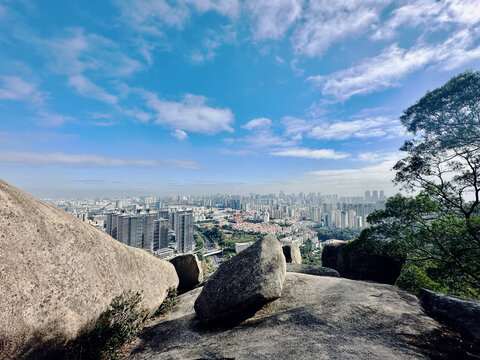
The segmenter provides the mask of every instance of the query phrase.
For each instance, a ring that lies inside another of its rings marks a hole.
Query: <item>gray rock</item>
[[[468,359],[467,355],[447,356],[450,344],[444,338],[432,336],[444,333],[443,326],[425,314],[417,297],[390,285],[351,280],[343,278],[312,276],[303,274],[287,273],[284,288],[280,298],[266,305],[251,318],[232,328],[204,331],[195,315],[194,302],[201,289],[196,289],[180,296],[178,305],[165,317],[148,326],[134,342],[132,351],[127,358],[132,360],[189,359],[284,359],[321,360],[334,359],[341,360],[376,359],[400,360],[429,359],[431,352],[438,359]]]
[[[195,303],[195,310],[199,318],[208,326],[229,324],[239,322],[251,316],[268,302],[278,298],[281,294],[285,278],[286,266],[282,248],[276,237],[268,236],[246,249],[219,267],[206,283]]]
[[[287,264],[287,272],[300,273],[321,276],[340,277],[340,274],[336,270],[320,266],[304,264]]]
[[[174,265],[179,279],[178,293],[183,293],[190,290],[194,288],[203,281],[203,273],[200,262],[195,254],[186,254],[175,257],[169,261]]]
[[[480,343],[480,301],[466,299],[461,297],[443,294],[424,289],[421,289],[419,295],[426,312],[435,318],[462,331],[465,334]]]
[[[394,285],[401,272],[404,262],[400,261],[388,256],[366,253],[362,251],[348,249],[349,243],[340,244],[330,245],[324,247],[322,253],[322,265],[326,267],[334,269],[338,271],[342,277],[357,280],[365,280]]]
[[[292,245],[284,245],[283,248],[283,252],[287,263],[300,264],[302,263],[302,259],[300,250],[299,246],[295,244],[290,244]]]
[[[158,308],[166,296],[169,287],[178,286],[178,278],[173,265],[166,261],[158,259],[141,249],[132,248],[122,244],[105,233],[63,211],[35,198],[0,180],[0,359],[37,358],[34,354],[43,353],[42,358],[49,358],[49,352],[57,350],[69,340],[76,338],[82,330],[87,330],[109,306],[113,298],[128,290],[141,293],[143,301],[142,306],[152,313]]]

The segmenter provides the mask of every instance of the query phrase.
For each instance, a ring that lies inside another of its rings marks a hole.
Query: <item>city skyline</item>
[[[350,1],[256,0],[107,1],[92,6],[84,2],[47,2],[0,0],[0,177],[17,187],[44,198],[114,196],[133,194],[233,194],[293,192],[337,193],[347,196],[362,194],[366,189],[383,189],[389,196],[401,190],[392,185],[394,173],[390,170],[400,157],[398,149],[408,137],[398,119],[404,109],[454,75],[467,69],[478,69],[480,62],[480,14],[472,1]]]

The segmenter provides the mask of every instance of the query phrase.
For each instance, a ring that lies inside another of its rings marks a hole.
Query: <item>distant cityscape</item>
[[[161,258],[169,258],[179,254],[193,252],[201,248],[204,255],[217,254],[214,262],[219,262],[222,248],[216,243],[210,241],[200,230],[218,228],[227,234],[234,232],[259,235],[272,234],[278,236],[282,243],[303,245],[308,241],[314,250],[324,245],[318,241],[317,229],[362,229],[368,226],[367,217],[373,211],[384,208],[387,198],[383,191],[369,190],[362,196],[345,197],[334,194],[326,195],[318,193],[278,194],[259,195],[253,193],[247,196],[227,195],[193,195],[157,197],[153,196],[64,200],[46,200],[57,207],[61,208],[82,220],[106,232],[119,241],[127,245],[144,249]],[[235,252],[239,252],[249,246],[251,242],[235,243]],[[203,246],[198,246],[199,240]]]

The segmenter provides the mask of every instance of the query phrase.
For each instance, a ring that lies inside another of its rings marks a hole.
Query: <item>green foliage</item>
[[[356,238],[360,233],[360,229],[349,229],[351,228],[346,229],[328,228],[317,227],[313,229],[318,231],[318,237],[319,241],[325,241],[329,239],[350,240]]]
[[[168,289],[168,293],[167,296],[162,303],[155,313],[155,316],[162,315],[166,314],[168,312],[173,309],[173,308],[178,302],[178,294],[177,289],[176,287],[172,287]]]
[[[197,251],[203,248],[203,243],[199,235],[195,234],[194,236],[196,245],[195,247],[195,251]]]
[[[93,359],[112,358],[117,357],[116,350],[141,329],[144,322],[147,316],[147,311],[141,307],[141,294],[133,292],[129,290],[114,298],[112,301],[108,310],[102,313],[92,329],[84,333],[74,341],[67,345],[65,356],[66,359]]]
[[[429,278],[426,274],[425,269],[422,269],[412,263],[408,263],[403,267],[402,272],[397,280],[396,285],[408,291],[418,294],[419,290],[423,288],[434,291],[445,291],[445,289],[438,283]]]
[[[418,191],[418,195],[414,197],[396,196],[387,201],[385,210],[376,211],[368,217],[368,222],[374,226],[364,231],[360,237],[361,246],[380,244],[381,250],[408,257],[407,266],[399,280],[399,285],[416,292],[421,284],[453,294],[480,299],[480,72],[467,71],[451,79],[442,87],[428,93],[403,113],[401,120],[409,132],[417,136],[413,139],[405,142],[401,149],[406,156],[393,167],[396,171],[395,182],[403,185],[405,189]]]
[[[307,240],[301,247],[300,245],[300,250],[302,258],[302,263],[305,264],[313,265],[317,265],[321,266],[322,264],[321,257],[321,253],[313,253],[312,250],[313,252],[312,244],[310,240]]]

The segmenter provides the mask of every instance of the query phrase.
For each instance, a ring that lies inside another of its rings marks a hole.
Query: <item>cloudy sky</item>
[[[480,69],[480,0],[400,0],[315,0],[154,0],[58,1],[0,0],[0,178],[42,197],[133,193],[229,193],[310,191],[354,195],[371,188],[393,194],[391,167],[406,136],[397,117],[426,92],[442,85],[450,77],[467,69]]]

